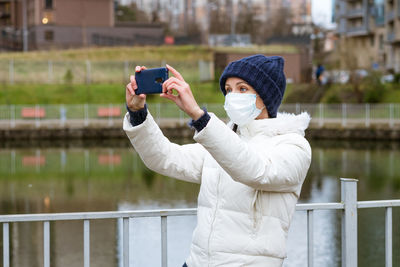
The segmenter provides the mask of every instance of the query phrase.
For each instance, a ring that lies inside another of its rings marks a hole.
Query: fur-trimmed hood
[[[299,134],[304,137],[305,131],[308,127],[311,117],[307,112],[304,112],[298,115],[290,113],[278,113],[277,118],[272,118],[257,120],[253,121],[247,125],[239,128],[238,130],[241,135],[248,136],[253,136],[260,133],[264,134],[268,136],[273,136],[291,133],[295,133]]]

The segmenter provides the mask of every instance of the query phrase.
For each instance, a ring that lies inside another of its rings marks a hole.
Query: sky
[[[312,15],[313,21],[315,24],[320,25],[326,28],[330,28],[334,27],[334,23],[333,25],[331,21],[332,19],[332,1],[334,0],[312,0]]]

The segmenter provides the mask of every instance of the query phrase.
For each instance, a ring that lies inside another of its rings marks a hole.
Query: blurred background
[[[286,60],[285,70],[289,84],[285,99],[286,103],[304,102],[313,103],[363,103],[398,102],[400,98],[398,88],[400,68],[400,5],[397,0],[359,0],[355,1],[337,0],[298,0],[294,1],[280,0],[150,0],[146,1],[122,0],[79,0],[0,0],[0,81],[3,85],[1,104],[16,103],[14,92],[23,92],[20,83],[42,84],[41,88],[51,100],[41,99],[37,96],[19,99],[20,103],[27,104],[35,101],[40,104],[57,101],[65,103],[91,103],[92,99],[93,84],[102,85],[110,94],[102,93],[105,102],[120,102],[121,96],[112,84],[119,84],[127,81],[134,65],[160,66],[167,62],[184,72],[188,82],[202,82],[201,87],[213,91],[220,73],[229,61],[251,54],[257,53],[282,55]],[[87,94],[73,92],[74,100],[67,96],[60,101],[54,93],[71,83],[76,85],[69,94],[82,84],[90,85]],[[199,100],[206,102],[218,102],[222,99],[212,94]],[[52,84],[48,93],[48,84]],[[23,51],[30,53],[17,53]]]
[[[171,65],[183,74],[198,102],[226,120],[218,80],[228,62],[253,54],[284,56],[287,87],[281,111],[297,113],[307,110],[313,118],[307,134],[313,149],[313,160],[299,200],[303,203],[340,201],[340,177],[358,178],[358,200],[400,199],[400,0],[118,0],[0,0],[0,214],[187,208],[196,207],[199,186],[170,179],[148,170],[131,146],[122,130],[122,118],[125,113],[125,87],[137,64],[151,68]],[[383,266],[385,259],[384,239],[385,225],[383,209],[359,210],[358,233],[359,249],[358,254],[359,266]],[[316,211],[314,215],[315,266],[341,266],[341,213],[337,211]],[[43,227],[37,223],[12,223],[10,227],[10,266],[43,266]],[[81,222],[51,222],[51,263],[55,266],[81,266],[83,262]],[[117,233],[121,226],[116,220],[99,220],[91,223],[91,261],[94,266],[122,266],[121,238]],[[135,266],[160,266],[160,218],[135,220],[131,264]],[[186,125],[188,117],[165,99],[152,95],[147,98],[149,109],[168,137],[180,144],[190,143],[193,132]],[[183,218],[172,218],[168,225],[168,266],[181,266],[187,255],[196,218],[188,216]],[[296,212],[289,235],[288,257],[284,266],[307,266],[307,218],[305,212]],[[400,212],[393,208],[393,266],[400,266]]]

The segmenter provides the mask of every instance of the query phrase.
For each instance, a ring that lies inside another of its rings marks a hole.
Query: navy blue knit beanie
[[[284,72],[284,59],[279,56],[273,56],[267,57],[263,55],[253,55],[230,63],[225,69],[220,78],[220,88],[224,95],[226,95],[225,84],[226,80],[230,77],[236,77],[242,79],[252,86],[264,102],[270,118],[275,118],[279,107],[281,103],[286,86],[286,80]]]

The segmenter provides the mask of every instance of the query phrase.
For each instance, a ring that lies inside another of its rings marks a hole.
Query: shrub
[[[374,72],[373,72],[362,80],[361,85],[361,89],[363,93],[363,101],[365,102],[372,103],[376,103],[381,102],[384,96],[385,91],[385,87],[381,82],[381,77],[380,73]]]
[[[64,78],[65,85],[66,84],[71,85],[73,82],[73,78],[74,80],[73,74],[71,70],[72,69],[67,69],[67,70],[63,78]]]

